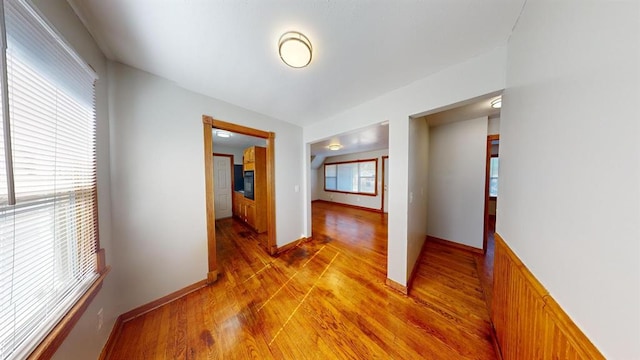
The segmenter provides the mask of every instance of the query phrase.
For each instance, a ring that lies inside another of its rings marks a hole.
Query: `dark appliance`
[[[244,189],[243,165],[234,165],[234,191],[243,191]]]
[[[254,200],[254,171],[245,171],[244,174],[244,196],[249,199]]]

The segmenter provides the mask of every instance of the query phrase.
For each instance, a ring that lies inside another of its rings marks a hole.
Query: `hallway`
[[[308,241],[273,259],[259,248],[257,235],[232,218],[218,221],[216,226],[221,274],[217,282],[125,323],[110,359],[244,359],[251,358],[270,359],[359,359],[382,358],[405,359],[421,358],[438,359],[495,359],[490,323],[473,257],[466,252],[428,243],[409,298],[386,287],[387,221],[386,215],[324,203],[313,203],[313,240]]]

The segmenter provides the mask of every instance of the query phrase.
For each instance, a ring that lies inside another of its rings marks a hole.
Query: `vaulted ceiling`
[[[68,0],[108,58],[171,80],[184,88],[298,125],[304,126],[322,119],[506,43],[525,0],[404,0],[388,1],[342,0],[338,1],[268,0]],[[287,66],[279,59],[277,47],[279,37],[288,30],[297,30],[307,35],[313,45],[313,60],[306,69],[294,69]]]

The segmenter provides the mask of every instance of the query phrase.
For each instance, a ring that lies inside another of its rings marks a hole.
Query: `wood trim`
[[[351,163],[370,162],[376,162],[377,164],[378,158],[370,158],[368,159],[364,159],[352,160],[342,161],[327,163],[323,164],[326,165],[324,166],[329,165],[347,164]]]
[[[414,280],[419,268],[420,261],[423,257],[424,253],[426,250],[427,238],[425,238],[421,247],[421,249],[410,275],[407,282],[407,293],[411,290],[413,283]]]
[[[99,360],[104,360],[109,359],[112,352],[119,338],[122,331],[124,320],[123,322],[122,315],[117,317],[117,318],[112,329],[108,338],[99,356]]]
[[[395,291],[397,291],[405,295],[408,295],[408,289],[407,287],[388,278],[386,278],[385,283],[388,287]]]
[[[468,245],[462,244],[449,240],[439,238],[430,236],[426,236],[426,241],[434,242],[442,245],[469,252],[477,254],[483,254],[483,249],[476,248]]]
[[[218,271],[211,271],[207,273],[207,284],[210,285],[216,282],[218,277]]]
[[[267,252],[271,255],[277,254],[276,235],[275,178],[275,133],[255,129],[215,119],[208,115],[202,115],[204,138],[205,166],[206,210],[207,226],[207,241],[209,270],[207,274],[207,278],[210,283],[216,281],[218,274],[216,252],[215,217],[213,186],[213,162],[208,160],[213,153],[213,139],[212,132],[213,128],[224,130],[232,132],[266,139],[267,195]]]
[[[324,189],[325,192],[340,193],[345,194],[356,195],[369,196],[374,197],[378,196],[377,191],[376,189],[376,193],[370,193],[356,192],[352,192],[336,190],[330,190]]]
[[[303,243],[311,239],[310,237],[301,237],[300,239],[292,241],[292,242],[285,245],[281,247],[278,247],[277,251],[277,255],[279,255],[290,250],[297,247]]]
[[[508,360],[515,359],[605,359],[598,350],[562,309],[544,287],[528,269],[500,236],[495,233],[495,252],[493,298],[491,315],[503,358]]]
[[[276,216],[275,167],[275,133],[269,131],[267,141],[266,159],[267,163],[266,165],[267,175],[267,225],[267,246],[268,252],[272,255],[277,254],[276,229]]]
[[[101,274],[107,271],[106,256],[106,252],[104,248],[102,248],[97,251],[96,256],[96,269],[97,273]]]
[[[378,182],[378,158],[373,158],[369,159],[364,159],[344,161],[328,163],[323,164],[323,174],[324,181],[323,188],[325,192],[329,192],[349,194],[358,195],[369,196],[373,197],[378,196],[377,186]],[[363,162],[375,162],[375,168],[374,189],[374,193],[358,192],[336,190],[326,189],[326,166],[331,165],[335,165],[355,163],[360,163]]]
[[[213,157],[213,149],[212,126],[206,123],[206,116],[203,117],[204,159],[205,183],[206,218],[207,228],[208,269],[208,273],[217,273],[217,259],[215,233],[215,218],[214,195],[214,190]]]
[[[200,289],[208,285],[208,280],[200,280],[200,281],[173,292],[158,299],[145,304],[135,308],[121,315],[123,323],[130,320],[145,314],[166,304],[176,300],[182,297]]]
[[[218,129],[225,130],[236,133],[252,136],[261,138],[268,139],[271,133],[264,131],[247,127],[240,125],[219,120],[218,120],[206,115],[203,117],[211,118],[211,127]]]
[[[389,169],[386,169],[384,160],[389,158],[389,156],[388,155],[384,155],[380,158],[382,158],[382,163],[381,184],[381,212],[384,213],[384,208],[385,198],[384,194],[385,188],[385,182],[384,180],[385,176],[385,172]]]
[[[313,201],[316,202],[331,204],[337,205],[345,207],[357,209],[367,211],[378,213],[382,213],[382,210],[378,209],[371,208],[354,205],[337,202],[319,199]]]
[[[40,359],[51,359],[55,353],[84,313],[101,288],[105,277],[109,272],[111,268],[107,266],[104,270],[85,293],[67,313],[58,323],[38,346],[34,350],[27,358],[31,360]]]

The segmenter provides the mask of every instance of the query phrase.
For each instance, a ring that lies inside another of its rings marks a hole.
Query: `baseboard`
[[[376,209],[365,207],[354,205],[337,202],[324,200],[314,200],[313,202],[330,204],[337,205],[350,208],[367,211],[377,213],[382,213],[382,209]]]
[[[451,241],[452,240],[448,240],[430,236],[427,236],[426,241],[428,241],[436,243],[454,248],[465,251],[477,254],[483,254],[483,250],[481,249]]]
[[[279,255],[294,248],[311,239],[310,237],[301,237],[301,238],[292,242],[281,247],[278,247],[276,251],[276,255]]]
[[[407,293],[411,290],[413,282],[417,273],[419,266],[421,260],[425,251],[427,242],[427,241],[426,237],[425,240],[422,245],[421,248],[420,252],[418,256],[408,280],[406,288],[407,288]]]
[[[105,360],[110,358],[110,356],[121,333],[124,321],[121,319],[123,319],[121,314],[117,318],[111,331],[106,343],[103,348],[101,353],[98,360]]]
[[[388,278],[387,278],[385,282],[385,283],[388,287],[405,295],[408,295],[408,289],[407,287]]]
[[[142,315],[155,309],[161,306],[171,302],[184,296],[188,294],[204,287],[208,285],[208,280],[200,280],[200,281],[162,297],[158,299],[138,307],[125,313],[121,315],[123,322],[126,322],[132,319]]]
[[[544,358],[565,359],[605,359],[599,351],[576,325],[542,285],[509,247],[497,232],[495,236],[494,281],[491,319],[494,325],[496,336],[503,358],[507,360],[516,359],[540,359]]]

